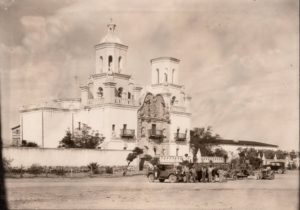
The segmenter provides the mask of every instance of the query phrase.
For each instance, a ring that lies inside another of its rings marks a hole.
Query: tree
[[[293,150],[289,153],[291,160],[292,160],[296,158],[297,156],[296,152]]]
[[[66,131],[66,134],[64,138],[60,141],[60,145],[59,147],[73,148],[77,148],[76,147],[74,140],[72,139],[72,135],[70,131],[68,131],[70,130]]]
[[[238,148],[239,154],[239,156],[240,164],[244,164],[248,163],[255,169],[259,168],[261,166],[262,162],[262,161],[259,157],[259,151],[253,148],[240,148],[242,147]]]
[[[140,155],[143,154],[143,149],[139,148],[140,147],[135,147],[132,152],[128,154],[126,159],[128,163],[127,167],[126,168],[123,173],[123,176],[125,176],[127,172],[129,166],[131,162],[135,159]]]
[[[279,150],[273,151],[275,150],[259,150],[259,152],[261,155],[264,154],[266,159],[274,159],[276,153],[276,157],[279,159],[285,159],[287,155],[288,157],[289,153],[285,151]]]
[[[90,127],[85,124],[83,124],[82,128],[80,127],[76,128],[76,129],[73,136],[69,130],[66,131],[66,135],[65,136],[60,142],[59,147],[72,148],[82,148],[93,149],[97,147],[98,145],[104,141],[105,137],[100,136],[100,134],[96,131],[92,131]]]
[[[193,151],[193,162],[195,162],[197,161],[197,157],[196,155],[200,149],[201,154],[204,156],[214,156],[214,152],[212,150],[212,146],[211,142],[215,140],[220,139],[220,137],[218,134],[214,134],[213,135],[211,126],[206,127],[208,128],[203,127],[201,128],[194,128],[190,133],[191,138],[190,145]]]
[[[223,157],[225,162],[226,163],[228,156],[228,155],[227,151],[222,148],[217,148],[216,150],[215,148],[214,155],[214,156],[221,157]]]

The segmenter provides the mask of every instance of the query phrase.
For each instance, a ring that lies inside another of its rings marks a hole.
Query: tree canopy
[[[217,155],[212,149],[212,145],[210,142],[214,140],[220,139],[220,136],[217,134],[213,134],[213,131],[211,126],[206,127],[208,128],[203,127],[199,128],[194,128],[190,133],[191,138],[190,145],[193,151],[193,161],[196,162],[197,160],[196,154],[197,154],[200,149],[201,155],[206,156],[215,156],[220,155],[221,152],[223,156],[224,154],[226,151],[224,150],[223,152],[221,148],[217,151]]]
[[[82,148],[93,149],[97,147],[98,145],[104,141],[104,137],[101,137],[99,133],[90,129],[92,128],[86,125],[84,123],[81,129],[81,127],[76,128],[73,135],[72,134],[68,129],[66,132],[66,134],[60,142],[58,147],[73,148]]]

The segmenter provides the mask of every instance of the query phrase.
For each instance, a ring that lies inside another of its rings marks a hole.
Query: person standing
[[[201,178],[201,182],[206,182],[206,174],[207,168],[204,166],[202,166],[201,171],[202,174]]]
[[[188,182],[186,183],[190,182],[190,171],[188,166],[186,165],[184,166],[184,170],[185,178],[186,178],[185,182]]]
[[[159,175],[159,169],[157,165],[154,165],[154,173],[155,179],[157,179]]]
[[[194,183],[195,182],[196,182],[197,177],[197,173],[196,170],[195,165],[193,165],[190,170],[191,177]]]
[[[212,165],[209,165],[208,170],[208,182],[212,182],[213,176],[212,175],[213,169],[214,169]]]

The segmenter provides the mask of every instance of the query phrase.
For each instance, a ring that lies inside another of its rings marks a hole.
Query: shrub
[[[11,173],[18,174],[23,174],[25,171],[23,167],[12,167],[10,170]]]
[[[99,164],[95,162],[90,163],[88,166],[87,166],[93,174],[99,174]]]
[[[65,175],[67,172],[67,170],[63,167],[56,167],[53,171],[56,175],[61,176],[65,176]]]
[[[22,140],[21,146],[24,147],[38,147],[38,145],[36,143],[32,142],[27,142],[26,140]]]
[[[11,168],[11,163],[13,160],[12,159],[8,159],[4,157],[3,158],[3,164],[4,170],[5,172],[9,172],[9,171]]]
[[[37,164],[35,164],[31,165],[27,170],[27,173],[37,175],[43,173],[44,170],[43,167]]]
[[[105,172],[108,174],[113,174],[113,168],[108,166],[105,168]]]

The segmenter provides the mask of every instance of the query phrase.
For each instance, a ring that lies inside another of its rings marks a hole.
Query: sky
[[[127,61],[127,68],[136,82],[142,85],[150,85],[150,59],[161,56],[170,56],[180,59],[180,82],[192,97],[192,127],[211,126],[222,138],[258,141],[279,145],[283,149],[299,149],[299,18],[299,2],[295,0],[196,0],[166,0],[162,1],[128,0],[119,1],[113,0],[100,1],[94,0],[21,0],[0,0],[0,58],[1,80],[1,120],[4,142],[8,144],[10,137],[10,128],[19,124],[19,115],[18,111],[21,106],[59,98],[71,98],[79,96],[79,84],[85,82],[88,76],[95,71],[95,54],[94,47],[106,33],[106,26],[111,17],[117,25],[116,32],[124,44],[129,46]]]

